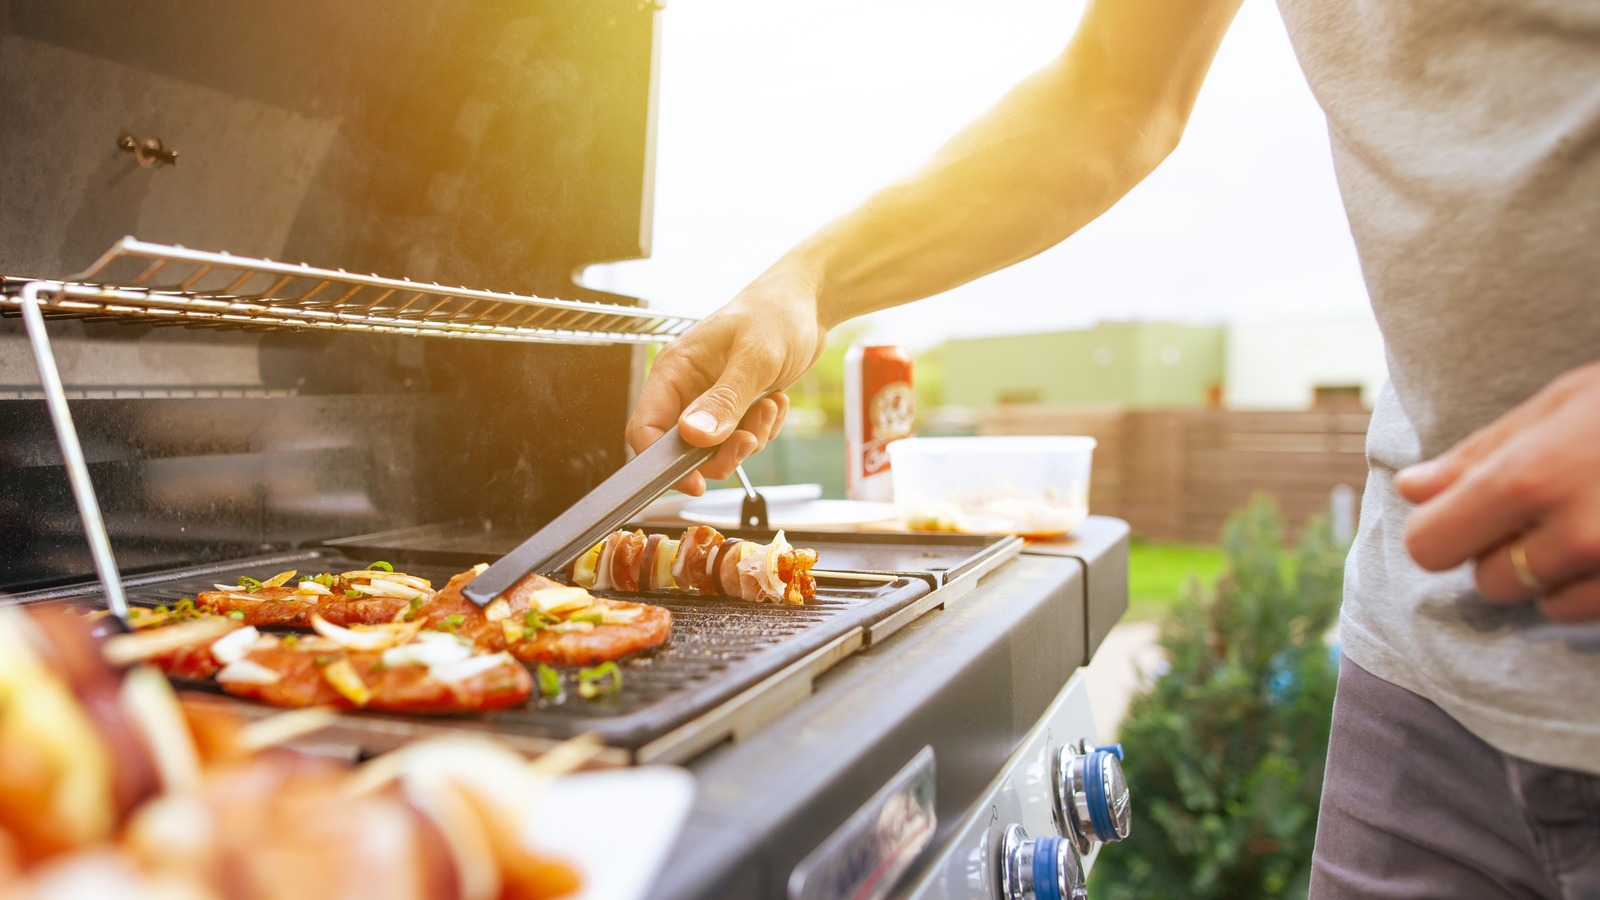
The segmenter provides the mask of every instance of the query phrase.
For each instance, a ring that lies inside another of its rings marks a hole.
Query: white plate
[[[796,503],[775,503],[768,498],[768,522],[770,527],[794,529],[868,523],[893,519],[898,515],[894,504],[847,500],[819,499]],[[692,504],[680,510],[679,517],[686,520],[719,527],[738,527],[741,523],[740,508],[737,504],[731,508],[719,507],[702,508],[699,504]]]
[[[683,769],[665,766],[647,766],[607,771],[577,773],[557,779],[548,786],[523,835],[527,845],[574,863],[582,877],[582,888],[574,897],[580,900],[636,900],[647,895],[665,858],[675,844],[696,792],[694,778]]]
[[[710,490],[700,497],[674,492],[670,492],[650,504],[639,516],[646,518],[671,517],[692,506],[698,509],[702,507],[711,512],[724,512],[736,520],[746,493],[740,488]],[[759,487],[758,491],[766,498],[769,505],[799,503],[820,498],[822,494],[822,486],[818,484],[792,484]]]

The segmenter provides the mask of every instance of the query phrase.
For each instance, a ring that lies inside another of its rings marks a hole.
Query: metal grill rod
[[[608,303],[561,300],[415,282],[150,243],[125,236],[82,273],[35,291],[35,302],[53,314],[85,318],[124,317],[146,322],[240,328],[319,328],[364,332],[566,344],[661,343],[671,341],[694,324],[696,319]],[[0,303],[19,305],[15,296],[0,295]]]
[[[46,328],[39,292],[52,287],[60,287],[59,283],[35,282],[24,286],[21,295],[21,311],[44,392],[46,402],[65,461],[69,479],[84,527],[91,554],[109,609],[126,622],[128,608],[107,532],[68,404]]]

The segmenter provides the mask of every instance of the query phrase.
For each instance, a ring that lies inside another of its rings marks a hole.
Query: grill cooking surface
[[[526,707],[482,715],[454,717],[446,722],[531,737],[560,738],[596,731],[610,745],[634,750],[706,714],[822,648],[913,603],[932,588],[927,580],[907,576],[891,584],[856,586],[820,585],[816,599],[802,606],[737,601],[672,594],[599,594],[648,602],[667,607],[673,614],[672,637],[663,649],[624,662],[622,691],[589,701],[578,697],[569,677],[564,700],[534,699]],[[130,605],[157,606],[212,588],[213,583],[233,584],[241,575],[262,579],[292,567],[303,573],[338,572],[363,568],[378,555],[357,557],[327,550],[267,557],[124,579]],[[382,555],[400,570],[429,579],[438,587],[472,564],[414,560],[399,553]],[[23,602],[81,600],[95,603],[100,592],[96,586],[37,591],[17,597]],[[422,718],[360,713],[357,720],[383,719],[401,723],[421,723]]]
[[[939,586],[1002,552],[1010,539],[1004,536],[932,533],[819,532],[787,530],[786,539],[795,547],[816,549],[819,554],[818,569],[836,571],[898,573],[920,576]],[[359,536],[327,542],[331,545],[356,555],[371,553],[413,554],[415,558],[467,566],[497,559],[520,544],[532,528],[483,528],[474,523],[449,523]],[[719,529],[725,536],[768,542],[774,533],[733,529]],[[678,537],[692,522],[669,526],[657,525],[643,526],[645,532]]]

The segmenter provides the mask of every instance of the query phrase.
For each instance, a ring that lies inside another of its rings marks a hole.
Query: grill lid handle
[[[463,589],[464,596],[483,607],[531,572],[546,572],[562,568],[604,536],[650,504],[676,482],[713,456],[718,447],[696,447],[683,440],[676,425],[600,484],[596,488],[478,576]]]

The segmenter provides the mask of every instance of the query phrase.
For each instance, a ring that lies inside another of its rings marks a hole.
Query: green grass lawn
[[[1136,539],[1131,543],[1129,566],[1130,592],[1130,608],[1125,618],[1130,621],[1156,618],[1166,610],[1184,599],[1187,584],[1192,575],[1208,586],[1222,569],[1223,555],[1219,547],[1211,546],[1147,541]]]

